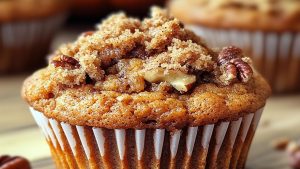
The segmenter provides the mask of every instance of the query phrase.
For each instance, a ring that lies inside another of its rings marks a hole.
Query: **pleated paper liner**
[[[141,130],[133,129],[110,129],[82,126],[76,126],[61,122],[53,119],[49,119],[41,113],[30,108],[32,115],[43,132],[48,143],[57,168],[64,169],[124,169],[159,169],[203,169],[207,168],[212,169],[239,169],[244,168],[248,152],[263,109],[258,110],[256,113],[248,114],[234,121],[227,121],[196,127],[188,127],[171,133],[163,129],[145,129]]]
[[[20,22],[13,22],[1,23],[0,28],[0,74],[13,73],[19,73],[23,71],[33,70],[40,67],[42,65],[47,63],[45,57],[48,52],[52,39],[55,33],[66,18],[66,13],[60,14],[51,17],[37,20]]]
[[[244,50],[249,57],[252,57],[256,68],[269,82],[275,92],[279,93],[300,91],[300,33],[294,32],[285,32],[279,33],[273,32],[247,31],[231,29],[219,29],[193,25],[188,25],[187,27],[203,38],[211,47],[222,47],[230,45],[238,46]]]

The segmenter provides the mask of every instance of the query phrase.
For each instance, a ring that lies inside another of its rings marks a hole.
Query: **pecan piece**
[[[0,169],[16,169],[20,168],[25,169],[31,169],[30,164],[28,160],[22,157],[17,156],[13,156],[4,155],[0,156]]]
[[[60,67],[70,70],[76,69],[80,68],[80,65],[78,61],[72,57],[65,55],[60,55],[58,59],[59,60],[53,60],[52,63],[55,67]]]
[[[239,80],[245,83],[249,81],[252,77],[253,75],[253,71],[250,65],[242,59],[243,55],[242,50],[239,48],[232,46],[228,46],[230,47],[226,47],[221,50],[218,56],[217,62],[220,67],[221,72],[222,74],[220,78],[222,82],[223,83],[227,85],[237,80]]]

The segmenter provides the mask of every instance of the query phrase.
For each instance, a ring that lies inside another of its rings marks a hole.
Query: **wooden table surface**
[[[25,76],[17,76],[13,77],[0,77],[0,154],[4,154],[21,155],[29,158],[32,162],[34,169],[47,169],[54,168],[47,145],[40,131],[35,124],[30,114],[27,106],[20,97],[20,89]],[[253,143],[247,165],[247,168],[252,169],[288,169],[286,157],[284,153],[274,151],[270,142],[274,139],[281,137],[288,137],[293,139],[300,138],[300,95],[294,95],[290,96],[272,97],[268,102]]]

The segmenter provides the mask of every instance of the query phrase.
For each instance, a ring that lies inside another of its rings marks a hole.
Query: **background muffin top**
[[[0,3],[0,22],[15,21],[22,21],[27,20],[38,19],[50,16],[51,15],[59,13],[63,11],[69,6],[68,2],[70,1],[68,0],[1,0]]]
[[[181,22],[177,19],[168,17],[166,11],[153,7],[151,18],[147,18],[142,21],[128,17],[123,13],[112,15],[97,26],[97,30],[84,33],[73,43],[63,45],[50,57],[48,67],[38,71],[26,80],[23,87],[22,95],[33,108],[44,113],[46,116],[77,125],[86,125],[110,128],[164,128],[171,129],[211,123],[221,120],[238,117],[243,113],[252,113],[264,106],[266,99],[270,94],[270,88],[263,78],[249,67],[249,59],[245,57],[240,49],[233,47],[227,47],[218,52],[210,50],[191,32],[185,29]]]
[[[206,26],[228,28],[233,28],[250,29],[257,30],[257,29],[269,31],[282,31],[286,30],[293,31],[300,31],[300,1],[298,0],[226,0],[173,0],[169,2],[169,7],[172,14],[181,19],[187,23],[198,24],[202,24]]]

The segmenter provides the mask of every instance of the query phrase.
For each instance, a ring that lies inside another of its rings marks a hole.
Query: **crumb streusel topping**
[[[193,126],[215,122],[221,120],[238,117],[243,113],[252,113],[264,106],[266,99],[270,94],[270,88],[263,78],[251,69],[249,58],[245,57],[240,49],[232,46],[224,48],[217,52],[207,48],[202,40],[186,29],[178,19],[169,17],[164,10],[153,7],[151,17],[141,21],[137,19],[128,17],[123,13],[112,15],[100,24],[95,31],[85,32],[73,43],[63,45],[50,57],[48,67],[38,71],[26,80],[23,87],[22,95],[33,108],[44,113],[46,116],[77,125],[85,125],[110,128],[166,128],[171,130],[189,125]]]

